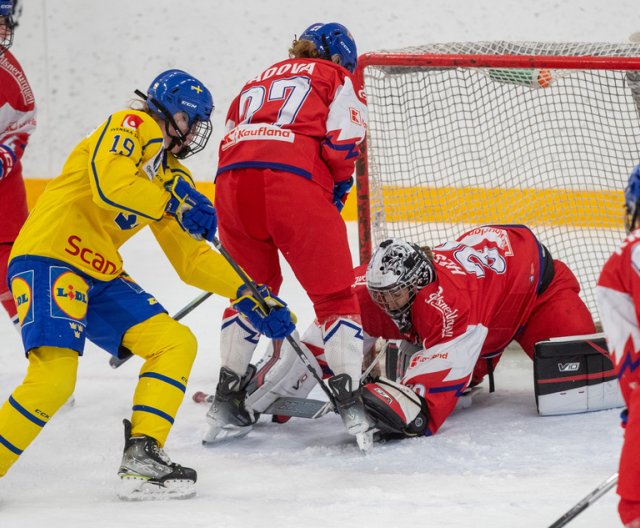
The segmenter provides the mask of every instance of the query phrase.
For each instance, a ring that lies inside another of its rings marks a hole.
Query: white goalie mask
[[[367,287],[373,301],[393,319],[400,331],[405,333],[411,330],[410,309],[418,292],[435,279],[435,270],[431,261],[423,251],[416,245],[400,239],[389,239],[382,242],[374,252],[368,266],[366,274]]]

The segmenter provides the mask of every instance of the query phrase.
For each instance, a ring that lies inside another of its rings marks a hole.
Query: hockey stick
[[[205,292],[198,296],[172,316],[175,321],[179,321],[201,304],[213,294],[210,292]],[[112,356],[109,361],[109,365],[114,369],[119,367],[131,358],[133,354],[127,350],[125,354],[121,357]]]
[[[360,378],[360,384],[362,384],[373,369],[386,353],[388,345],[386,342],[385,345],[381,349],[362,374]]]
[[[278,398],[271,404],[260,414],[268,414],[304,418],[315,419],[333,411],[330,402],[321,400],[305,398],[283,396]],[[193,401],[197,403],[206,403],[210,404],[214,401],[215,395],[198,391],[192,395]]]
[[[267,313],[271,312],[271,307],[269,307],[262,297],[256,285],[229,254],[219,241],[217,237],[214,237],[212,242],[214,246],[227,261],[241,279],[245,285],[251,292],[253,296],[263,310]],[[337,409],[335,400],[332,394],[315,370],[302,350],[300,346],[292,336],[288,335],[286,339],[316,380],[329,399],[333,407],[334,411]]]
[[[567,524],[579,514],[605,494],[616,485],[618,478],[618,473],[615,473],[603,482],[596,488],[557,520],[547,528],[561,528]]]

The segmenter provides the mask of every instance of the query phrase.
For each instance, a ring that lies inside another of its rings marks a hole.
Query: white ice
[[[141,359],[135,358],[116,371],[107,366],[108,354],[89,344],[80,363],[75,406],[61,410],[0,483],[0,527],[9,528],[216,527],[383,527],[412,526],[435,527],[541,528],[547,526],[616,470],[622,437],[617,410],[562,417],[539,417],[536,412],[530,360],[520,350],[507,353],[496,370],[497,392],[489,394],[486,384],[469,409],[455,411],[436,436],[376,445],[370,455],[362,455],[335,414],[316,420],[293,419],[285,425],[273,424],[264,416],[249,437],[208,449],[201,445],[207,407],[190,400],[196,390],[214,391],[218,368],[218,323],[225,300],[210,299],[183,320],[198,336],[200,348],[186,396],[167,444],[167,451],[176,462],[198,469],[198,497],[190,500],[124,504],[115,498],[116,473],[123,447],[122,419],[130,415],[131,400]],[[147,290],[154,293],[172,314],[198,295],[198,290],[182,285],[149,233],[143,232],[125,247],[126,270]],[[3,401],[23,378],[26,366],[17,335],[5,318],[0,319],[2,369],[0,373],[0,397]],[[617,498],[613,490],[576,518],[571,527],[620,527],[616,511]],[[288,268],[282,295],[297,313],[303,326],[311,322],[313,310]],[[355,250],[356,225],[348,225]],[[323,398],[318,389],[312,395]]]

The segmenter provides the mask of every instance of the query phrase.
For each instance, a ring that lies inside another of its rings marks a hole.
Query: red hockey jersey
[[[35,107],[33,93],[21,66],[9,51],[5,51],[0,58],[0,212],[0,243],[13,242],[27,216],[26,195],[22,172],[21,158],[27,145],[30,135],[35,127]]]
[[[619,512],[623,520],[637,518],[640,502],[640,426],[640,368],[640,255],[640,228],[628,236],[621,246],[607,261],[600,275],[596,289],[596,298],[602,324],[606,337],[609,351],[617,371],[620,387],[629,412],[623,414],[626,426],[619,467],[619,478],[617,491],[622,499],[619,505]]]
[[[330,192],[335,183],[349,179],[352,174],[359,143],[364,139],[367,119],[366,106],[357,94],[350,73],[344,68],[329,61],[320,59],[288,59],[274,65],[247,83],[232,103],[227,115],[226,133],[220,145],[218,174],[231,170],[246,168],[266,168],[287,171],[315,181]]]
[[[436,279],[419,292],[412,306],[411,317],[415,334],[404,338],[420,343],[423,349],[414,355],[402,381],[426,399],[429,409],[429,433],[434,434],[454,408],[461,392],[468,386],[475,366],[479,359],[501,353],[513,339],[534,308],[541,282],[544,253],[542,247],[531,231],[523,226],[484,226],[467,231],[454,241],[447,242],[433,249]],[[369,335],[391,339],[402,337],[390,318],[372,302],[362,278],[363,269],[356,269],[356,276],[362,277],[355,285],[360,303],[363,327]]]
[[[640,385],[640,329],[639,325],[640,317],[640,230],[635,230],[626,239],[621,246],[607,261],[600,275],[596,290],[596,297],[603,329],[606,335],[609,352],[618,371],[621,389],[628,406],[632,389]]]

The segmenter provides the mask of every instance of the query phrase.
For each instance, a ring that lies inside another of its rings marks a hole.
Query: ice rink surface
[[[0,480],[0,528],[94,528],[133,527],[238,528],[252,525],[266,528],[375,527],[418,526],[434,528],[541,528],[547,526],[616,470],[622,437],[617,410],[562,417],[539,417],[536,412],[531,361],[520,350],[507,353],[496,370],[496,392],[490,395],[485,381],[470,408],[455,411],[436,436],[375,445],[371,453],[363,456],[336,414],[315,420],[293,419],[285,425],[273,424],[264,416],[248,437],[207,449],[201,445],[207,407],[190,400],[196,390],[213,391],[218,373],[218,326],[225,300],[212,297],[183,320],[197,335],[200,347],[183,406],[165,448],[174,461],[198,469],[198,496],[192,500],[124,503],[115,498],[116,474],[123,447],[122,419],[130,415],[131,400],[141,359],[135,358],[115,371],[108,366],[108,354],[89,344],[80,363],[75,406],[61,409],[6,477]],[[127,271],[173,313],[200,293],[181,284],[147,229],[127,244],[123,250]],[[3,367],[0,371],[0,397],[4,400],[23,377],[26,367],[17,334],[4,318],[0,322]],[[620,525],[616,511],[617,497],[612,491],[576,518],[571,527],[613,528]],[[301,329],[312,320],[311,306],[288,268],[282,294],[299,316]],[[355,249],[356,225],[351,224],[348,229]],[[317,388],[312,395],[324,397]]]

